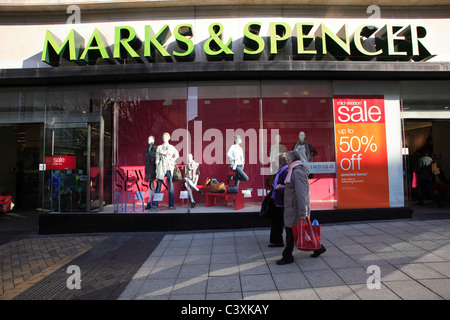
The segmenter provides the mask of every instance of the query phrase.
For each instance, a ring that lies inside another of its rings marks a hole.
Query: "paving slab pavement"
[[[294,251],[295,263],[280,266],[275,263],[281,256],[282,248],[268,248],[269,229],[239,230],[183,233],[167,233],[117,299],[124,300],[279,300],[304,299],[337,300],[450,300],[450,219],[422,220],[406,219],[385,221],[335,224],[322,226],[322,242],[328,250],[318,258],[310,258],[310,252]]]
[[[295,263],[279,267],[275,262],[281,257],[282,248],[268,248],[269,229],[200,231],[164,233],[106,233],[98,234],[38,235],[32,224],[21,224],[21,229],[15,233],[9,221],[0,226],[0,300],[200,300],[328,300],[346,299],[358,300],[449,300],[450,293],[450,219],[446,218],[414,219],[328,224],[322,225],[322,241],[328,251],[317,259],[309,257],[310,253],[294,250]],[[70,266],[78,266],[80,270],[81,289],[67,287],[72,274],[67,272]],[[379,267],[379,274],[367,273],[369,266]],[[379,284],[379,289],[368,289]]]

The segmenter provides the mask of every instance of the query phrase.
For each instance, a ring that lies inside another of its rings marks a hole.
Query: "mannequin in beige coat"
[[[157,184],[156,193],[159,193],[164,178],[167,178],[169,194],[169,209],[175,209],[174,204],[174,189],[172,179],[174,167],[176,165],[175,161],[179,156],[177,149],[173,145],[169,144],[170,138],[170,134],[166,132],[163,135],[163,144],[158,146],[156,150],[155,162],[156,164],[156,172]]]

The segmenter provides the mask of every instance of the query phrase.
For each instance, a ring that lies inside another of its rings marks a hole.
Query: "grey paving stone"
[[[183,264],[178,275],[178,278],[193,278],[203,276],[208,276],[209,272],[210,265],[208,264]]]
[[[238,292],[231,292],[223,293],[225,292],[217,293],[207,293],[206,296],[206,300],[242,300],[242,292],[240,291]]]
[[[160,267],[156,266],[152,269],[147,278],[148,279],[175,279],[177,278],[181,268],[181,265],[176,265],[174,266],[162,266]]]
[[[211,260],[211,255],[209,254],[187,254],[183,262],[183,265],[192,265],[205,264],[209,264]]]
[[[344,284],[344,281],[331,269],[327,269],[329,270],[311,271],[305,271],[304,274],[308,281],[314,289],[315,288],[322,287],[326,287],[342,285]]]
[[[361,254],[370,253],[370,251],[365,247],[360,244],[354,244],[350,245],[342,245],[338,248],[346,254],[348,255],[357,254]]]
[[[276,290],[276,287],[271,275],[269,274],[264,274],[260,275],[243,275],[239,278],[241,278],[242,292],[249,291],[267,291]]]
[[[304,289],[299,289],[279,290],[279,293],[282,300],[318,300],[320,299],[314,289],[310,288],[302,288]]]
[[[366,284],[350,284],[349,287],[361,300],[400,300],[400,297],[398,296],[388,288],[385,285],[381,284],[380,289],[369,289]]]
[[[318,258],[313,258],[309,257],[302,259],[297,259],[296,262],[302,271],[315,271],[319,270],[330,269],[331,267],[321,258],[324,256],[322,256]]]
[[[237,263],[216,263],[210,265],[209,274],[210,277],[220,276],[239,275],[239,267]]]
[[[382,282],[389,281],[407,281],[412,279],[407,275],[392,265],[382,265],[384,266],[380,266],[381,280]]]
[[[167,299],[170,294],[175,283],[176,279],[152,279],[150,280],[146,280],[140,288],[135,298],[136,299],[156,299],[159,297],[163,299],[165,298]]]
[[[424,286],[438,295],[442,298],[446,300],[450,300],[450,279],[424,279],[418,281]]]
[[[229,263],[237,263],[237,257],[236,253],[215,253],[211,254],[211,262],[212,264]]]
[[[344,268],[357,267],[360,265],[354,260],[347,255],[333,256],[329,256],[325,254],[321,256],[324,261],[332,268]]]
[[[402,299],[409,300],[438,300],[442,299],[441,297],[426,287],[419,283],[413,280],[409,280],[407,281],[387,281],[382,283],[385,285],[392,291]]]
[[[424,264],[418,263],[412,263],[414,264],[400,265],[395,265],[398,269],[412,278],[417,280],[420,279],[435,279],[444,278],[445,276],[434,269]]]
[[[240,275],[246,275],[265,274],[270,274],[270,270],[267,265],[265,261],[254,261],[256,262],[240,263],[239,264],[239,271]]]
[[[276,286],[278,290],[300,289],[305,288],[311,288],[311,286],[307,279],[303,274],[303,273],[296,272],[294,273],[283,273],[273,274],[272,276]]]
[[[188,301],[195,300],[205,300],[206,298],[206,294],[202,293],[197,293],[199,294],[172,294],[169,296],[169,300],[190,300]]]
[[[272,290],[274,291],[254,291],[256,292],[245,291],[241,294],[243,294],[243,299],[246,300],[281,300],[280,293],[276,290]]]
[[[209,277],[207,285],[207,293],[218,293],[241,292],[242,290],[239,275],[231,275],[229,276]]]
[[[450,278],[450,262],[433,262],[424,264],[435,270],[441,274],[448,278]]]
[[[207,276],[201,276],[203,277],[181,278],[176,279],[175,283],[172,290],[171,295],[180,295],[197,294],[201,294],[206,295],[206,289],[208,278]]]
[[[353,267],[351,268],[335,268],[334,270],[339,277],[347,284],[364,284],[368,281],[367,280],[371,274],[367,273],[366,269],[361,267]]]
[[[314,288],[315,291],[321,300],[360,300],[360,299],[348,286],[344,285],[340,285],[336,286],[330,286],[319,288]]]

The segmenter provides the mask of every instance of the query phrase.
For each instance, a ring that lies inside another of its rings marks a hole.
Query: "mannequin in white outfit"
[[[175,209],[174,204],[174,190],[172,178],[176,159],[179,157],[179,153],[173,145],[169,144],[170,138],[170,134],[166,132],[163,135],[163,144],[157,147],[156,152],[156,172],[157,184],[156,193],[159,193],[164,178],[167,178],[169,195],[169,209]]]
[[[227,157],[232,161],[230,165],[232,170],[236,172],[236,176],[229,175],[227,180],[227,184],[229,184],[231,180],[235,180],[235,187],[238,188],[240,181],[248,181],[249,179],[243,170],[245,161],[244,158],[244,153],[242,148],[240,145],[242,141],[241,137],[237,134],[234,139],[235,143],[232,145],[227,153]]]

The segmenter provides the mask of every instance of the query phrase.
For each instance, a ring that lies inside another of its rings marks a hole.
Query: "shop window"
[[[232,83],[224,82],[207,83],[201,82],[160,87],[136,88],[118,88],[118,99],[116,103],[117,130],[116,159],[114,188],[115,192],[115,212],[121,213],[146,212],[185,212],[189,209],[198,212],[208,206],[207,212],[236,211],[238,198],[242,198],[243,208],[239,206],[239,212],[259,211],[263,199],[270,187],[270,180],[279,168],[272,160],[295,147],[309,151],[305,158],[311,170],[310,183],[313,209],[334,209],[336,200],[335,189],[335,171],[334,140],[330,88],[328,82],[315,85],[296,83],[284,83],[236,82]],[[170,177],[164,176],[160,185],[157,202],[149,201],[149,196],[155,197],[158,179],[146,179],[146,150],[149,146],[149,137],[153,136],[155,147],[162,145],[164,132],[170,134],[170,144],[176,149],[178,157],[176,163],[184,178],[191,178],[190,185],[184,180],[173,183],[174,203],[170,203]],[[223,184],[223,189],[213,193],[212,183]],[[298,144],[301,134],[308,143],[306,149]],[[231,159],[241,152],[241,159]],[[192,167],[196,172],[189,172],[186,168]],[[168,210],[173,206],[175,211]]]
[[[242,83],[234,83],[190,84],[189,89],[189,120],[188,124],[190,140],[189,148],[194,160],[199,163],[199,178],[197,188],[205,194],[211,191],[210,183],[223,183],[227,194],[244,194],[245,209],[258,210],[261,204],[263,192],[263,182],[261,174],[262,134],[260,128],[259,84],[246,82]],[[196,204],[205,204],[205,197],[199,192],[193,192],[193,199]],[[209,209],[214,211],[229,210],[222,205],[222,199],[215,199],[217,206]],[[238,156],[241,151],[241,157],[232,161],[232,157]]]
[[[271,149],[271,165],[266,167],[264,179],[270,179],[270,175],[275,173],[278,169],[277,160],[277,150],[280,155],[293,149],[299,151],[303,162],[307,163],[311,173],[309,177],[311,192],[311,205],[313,210],[332,209],[336,206],[336,197],[335,186],[336,180],[332,102],[330,91],[330,84],[318,82],[314,84],[297,82],[284,83],[280,82],[264,82],[262,86],[262,124],[263,128],[272,132],[272,139],[268,143],[267,148]]]
[[[168,177],[163,178],[159,190],[163,197],[162,201],[155,201],[154,196],[158,184],[156,176],[146,177],[146,151],[149,147],[149,136],[153,137],[152,144],[157,147],[163,144],[163,133],[168,133],[170,137],[169,144],[180,150],[176,164],[182,170],[183,159],[186,155],[183,151],[183,146],[179,144],[186,132],[187,107],[186,102],[186,86],[174,86],[168,87],[154,87],[140,88],[126,87],[118,89],[118,100],[116,104],[117,129],[116,127],[117,142],[115,150],[116,161],[114,186],[115,192],[115,206],[114,211],[120,213],[148,212],[152,209],[162,211],[169,210],[169,192],[170,187]],[[181,183],[173,183],[174,191],[175,208],[182,209],[180,201]],[[153,202],[154,208],[150,208]],[[149,205],[149,195],[151,200]]]

